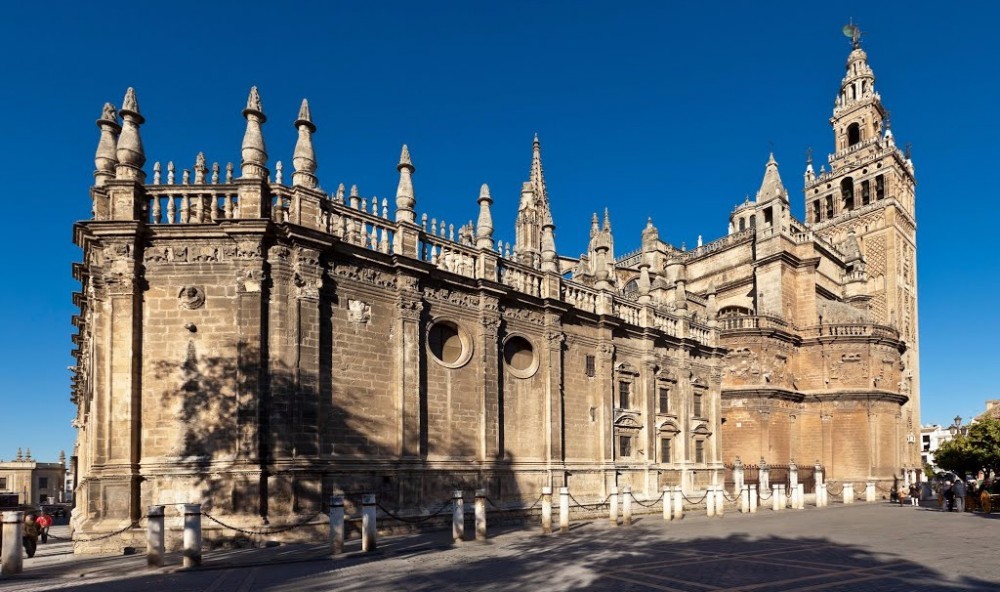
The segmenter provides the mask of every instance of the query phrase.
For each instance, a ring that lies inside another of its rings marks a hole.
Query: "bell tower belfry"
[[[805,174],[806,223],[817,235],[827,240],[844,252],[860,253],[868,276],[864,292],[868,297],[870,322],[895,328],[907,347],[903,357],[902,379],[899,384],[874,384],[875,389],[897,392],[910,400],[902,407],[901,428],[909,445],[901,457],[911,466],[919,466],[920,456],[915,441],[919,435],[919,347],[917,321],[915,189],[914,165],[908,154],[898,148],[889,125],[889,114],[874,86],[875,77],[861,44],[861,32],[854,24],[844,27],[844,33],[851,38],[852,47],[830,121],[834,134],[834,152],[828,156],[829,171],[824,165],[816,174],[810,158]]]

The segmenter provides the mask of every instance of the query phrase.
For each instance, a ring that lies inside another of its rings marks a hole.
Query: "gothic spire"
[[[119,124],[116,109],[112,103],[105,103],[101,116],[96,122],[101,131],[99,143],[95,155],[95,184],[99,186],[104,184],[108,180],[115,178],[115,168],[118,163],[116,154],[119,134],[122,128]]]
[[[302,186],[310,188],[317,188],[318,182],[315,173],[317,165],[311,137],[316,128],[311,119],[310,111],[307,99],[303,99],[300,108],[298,117],[294,124],[298,131],[298,137],[293,154],[293,164],[295,171],[292,176],[292,186]]]
[[[549,206],[547,195],[541,158],[541,151],[540,142],[537,132],[533,138],[532,160],[529,180],[534,191],[536,202],[541,204],[541,209],[548,210]]]
[[[250,91],[243,114],[247,121],[246,130],[243,140],[241,154],[242,158],[241,167],[241,175],[246,178],[259,179],[267,179],[268,173],[266,168],[267,154],[261,127],[266,121],[257,87],[253,86]]]
[[[139,128],[145,121],[140,112],[133,87],[129,87],[126,92],[120,113],[123,119],[122,130],[116,148],[116,155],[118,162],[116,169],[116,179],[138,180],[141,184],[145,177],[142,167],[145,162],[145,156],[141,139]]]
[[[396,197],[396,221],[415,223],[415,211],[414,213],[415,202],[414,191],[412,183],[412,174],[416,171],[412,163],[407,145],[403,144],[399,163],[397,166],[400,176]]]
[[[765,172],[761,186],[756,195],[756,203],[761,204],[776,198],[786,202],[788,201],[788,194],[782,183],[778,169],[778,165],[772,152],[766,165]]]
[[[480,208],[476,231],[476,247],[482,249],[492,249],[494,245],[492,236],[493,234],[493,222],[490,207],[493,201],[491,197],[488,185],[484,183],[481,187],[481,189],[478,201]]]

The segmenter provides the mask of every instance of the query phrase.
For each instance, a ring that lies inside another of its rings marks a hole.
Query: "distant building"
[[[938,448],[945,442],[950,440],[954,437],[948,427],[944,427],[937,424],[926,425],[921,427],[921,459],[923,464],[932,466],[933,470],[938,471],[939,467],[935,464],[934,455]]]
[[[65,490],[64,486],[66,469],[65,455],[60,453],[59,462],[49,463],[39,462],[31,457],[30,448],[25,455],[18,449],[16,458],[11,461],[0,461],[0,494],[17,494],[18,504],[35,505],[65,501]]]

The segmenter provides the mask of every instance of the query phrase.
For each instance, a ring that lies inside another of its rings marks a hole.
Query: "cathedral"
[[[558,253],[539,139],[534,138],[527,180],[521,185],[513,243],[495,241],[490,187],[480,187],[477,222],[458,227],[418,208],[414,160],[403,145],[395,201],[366,196],[356,187],[321,190],[311,138],[316,129],[306,100],[292,122],[297,134],[290,176],[268,158],[263,129],[267,119],[256,87],[248,94],[240,164],[219,165],[198,154],[190,170],[147,163],[139,131],[145,120],[131,87],[119,109],[106,103],[100,118],[91,219],[75,224],[74,238],[84,255],[77,265],[73,400],[77,406],[75,533],[78,553],[144,543],[145,531],[135,525],[150,504],[198,503],[225,523],[246,528],[300,524],[324,511],[328,495],[375,493],[384,508],[402,516],[424,516],[454,489],[484,489],[495,505],[513,510],[530,506],[544,486],[567,486],[580,502],[604,500],[613,487],[629,486],[639,499],[654,499],[666,484],[694,493],[722,480],[733,463],[822,466],[829,483],[914,479],[918,470],[919,388],[913,163],[895,142],[872,70],[856,33],[832,114],[833,151],[817,172],[810,158],[804,173],[805,220],[791,216],[790,197],[773,156],[766,162],[757,194],[729,213],[729,234],[690,250],[661,241],[652,222],[633,240],[639,249],[617,255],[609,212],[593,217],[587,254],[573,258]]]

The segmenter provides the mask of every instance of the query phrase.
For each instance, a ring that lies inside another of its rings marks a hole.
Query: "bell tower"
[[[806,224],[819,236],[829,241],[843,253],[860,253],[868,274],[867,284],[862,291],[867,296],[870,322],[895,328],[907,346],[900,384],[873,384],[875,389],[895,392],[908,397],[900,418],[901,436],[906,442],[902,455],[903,462],[911,467],[919,466],[919,348],[917,316],[915,189],[914,166],[909,155],[898,148],[889,125],[889,114],[875,88],[875,77],[866,53],[861,47],[861,32],[854,24],[844,27],[844,34],[851,38],[852,47],[830,121],[834,134],[834,152],[828,156],[829,171],[824,165],[816,174],[810,158],[805,174]]]

